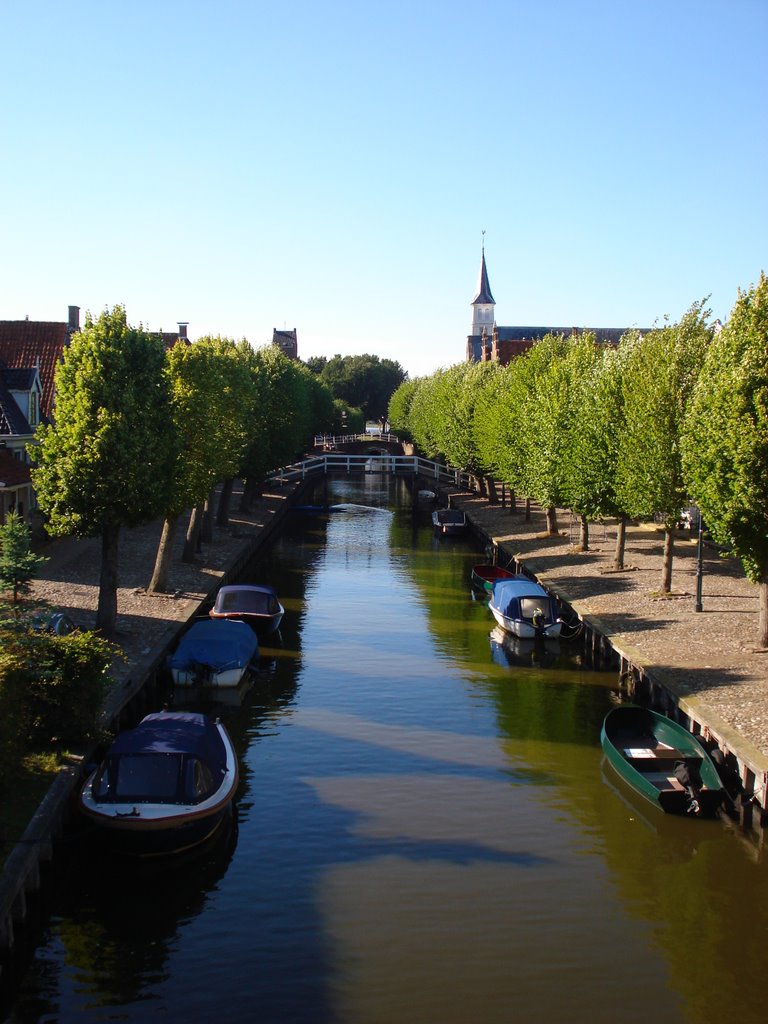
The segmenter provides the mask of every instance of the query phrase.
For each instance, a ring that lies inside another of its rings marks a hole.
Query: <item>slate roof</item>
[[[471,304],[495,304],[490,288],[485,258],[483,247],[477,293]]]
[[[69,341],[69,326],[66,322],[20,321],[0,320],[0,358],[9,369],[21,369],[39,366],[42,387],[41,414],[46,419],[50,419],[54,397],[54,377],[56,367]]]
[[[0,435],[30,435],[34,432],[27,419],[21,411],[5,382],[6,375],[9,371],[0,371]]]

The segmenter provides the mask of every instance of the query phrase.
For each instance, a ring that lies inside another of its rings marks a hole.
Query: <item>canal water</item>
[[[88,835],[76,836],[39,943],[6,1003],[6,1022],[260,1022],[264,1024],[522,1024],[763,1021],[768,889],[765,866],[757,847],[726,823],[670,819],[632,799],[602,762],[598,735],[602,718],[615,700],[615,673],[592,671],[567,642],[539,652],[498,639],[486,604],[471,595],[470,569],[483,555],[473,540],[434,538],[427,514],[412,515],[398,482],[371,477],[328,484],[320,499],[342,507],[322,516],[293,515],[281,536],[251,571],[253,581],[275,584],[287,609],[280,634],[263,647],[258,679],[239,704],[217,706],[238,748],[243,771],[236,823],[212,846],[168,867],[141,867],[95,856]]]

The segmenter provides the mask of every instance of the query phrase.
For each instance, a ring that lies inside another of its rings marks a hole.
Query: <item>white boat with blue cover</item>
[[[225,619],[208,619],[195,622],[182,638],[176,650],[167,661],[175,686],[205,686],[226,688],[238,686],[258,656],[258,636],[244,621]]]
[[[556,638],[560,636],[563,622],[559,617],[556,601],[543,587],[524,576],[519,575],[512,579],[502,579],[494,583],[489,608],[499,626],[506,631],[519,638]]]

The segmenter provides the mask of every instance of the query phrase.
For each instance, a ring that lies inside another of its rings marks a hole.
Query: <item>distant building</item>
[[[298,360],[298,351],[297,332],[295,328],[292,330],[283,330],[273,329],[273,333],[272,344],[276,346],[289,358],[293,360]]]
[[[497,326],[495,319],[495,301],[491,292],[483,246],[477,291],[472,302],[472,320],[471,333],[467,336],[466,358],[468,362],[492,361],[505,365],[529,349],[539,340],[549,334],[572,336],[589,332],[594,334],[599,342],[616,346],[621,337],[630,328],[561,327],[555,326]],[[646,333],[648,328],[641,328],[640,333]]]

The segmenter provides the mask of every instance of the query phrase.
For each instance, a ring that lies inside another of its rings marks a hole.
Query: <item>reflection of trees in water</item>
[[[208,896],[227,872],[237,841],[237,827],[234,817],[227,819],[215,836],[204,845],[183,855],[146,861],[125,859],[101,852],[96,846],[86,841],[68,882],[57,916],[58,937],[64,948],[64,963],[74,972],[77,991],[88,993],[87,1002],[98,1005],[117,1005],[139,1001],[148,986],[154,986],[168,976],[167,962],[171,946],[180,929],[203,911]]]

